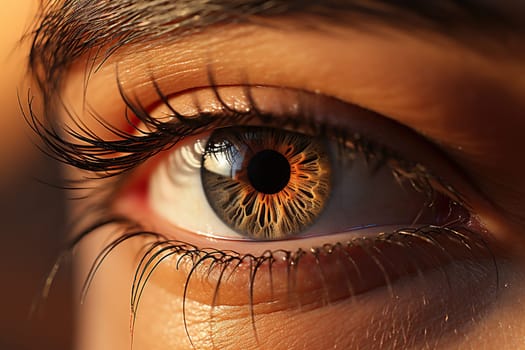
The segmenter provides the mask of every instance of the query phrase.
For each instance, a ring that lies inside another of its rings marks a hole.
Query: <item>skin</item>
[[[268,296],[258,295],[263,302],[256,306],[257,339],[254,335],[247,301],[233,302],[235,295],[222,294],[221,309],[215,312],[213,333],[209,336],[210,286],[202,281],[192,285],[186,308],[190,336],[197,348],[267,349],[370,348],[382,346],[386,348],[520,348],[525,331],[523,324],[523,262],[525,204],[521,198],[525,190],[525,165],[518,161],[523,148],[519,142],[525,123],[523,118],[525,87],[525,68],[520,58],[524,53],[519,42],[509,42],[510,47],[491,45],[492,50],[480,50],[434,33],[415,34],[375,24],[373,33],[319,22],[319,30],[307,30],[298,25],[300,19],[274,19],[271,26],[228,25],[191,36],[173,44],[150,47],[145,51],[140,46],[123,48],[90,77],[89,84],[84,92],[85,61],[81,60],[68,73],[63,94],[69,110],[100,135],[105,133],[85,109],[86,102],[112,125],[121,126],[125,106],[119,95],[115,67],[126,74],[119,75],[120,83],[139,97],[145,106],[154,106],[158,101],[150,82],[151,67],[158,83],[169,96],[180,95],[193,88],[210,86],[207,71],[211,61],[217,85],[240,85],[248,78],[250,84],[301,89],[326,95],[373,110],[419,133],[439,146],[442,154],[412,154],[437,171],[462,193],[478,223],[477,227],[497,259],[500,289],[494,297],[492,280],[484,277],[484,271],[490,271],[493,261],[478,261],[478,276],[461,264],[453,264],[437,271],[426,271],[424,279],[403,279],[393,284],[397,302],[393,301],[386,288],[378,288],[355,298],[348,298],[324,305],[313,303],[303,310],[267,302]],[[79,349],[122,349],[130,347],[129,312],[130,283],[136,268],[136,258],[144,241],[125,244],[108,257],[93,283],[85,303],[79,310],[77,345]],[[135,349],[191,349],[183,324],[182,309],[184,271],[175,271],[175,259],[168,259],[152,276],[142,297],[134,332],[133,345]],[[182,232],[145,209],[143,201],[125,187],[115,195],[113,210],[133,216],[148,227],[175,237]],[[81,244],[76,262],[78,283],[80,287],[94,258],[118,228],[106,227]],[[234,289],[246,288],[246,275],[242,271],[228,284]],[[137,177],[155,164],[153,159],[129,177]],[[442,271],[450,277],[453,288],[442,292],[445,282]],[[78,169],[67,169],[72,177],[83,176]],[[73,214],[95,198],[72,208]],[[431,302],[426,309],[421,302],[423,296]],[[229,249],[244,250],[240,244]],[[435,321],[442,316],[446,321]],[[506,55],[509,50],[517,54]]]

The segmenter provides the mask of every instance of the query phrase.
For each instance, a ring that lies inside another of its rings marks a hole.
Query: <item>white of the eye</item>
[[[208,203],[203,188],[200,174],[201,170],[201,160],[207,140],[201,139],[180,145],[169,155],[168,159],[158,166],[151,176],[149,183],[148,199],[150,207],[153,211],[177,227],[211,237],[219,233],[221,238],[227,238],[238,239],[243,237],[231,229],[220,220]]]

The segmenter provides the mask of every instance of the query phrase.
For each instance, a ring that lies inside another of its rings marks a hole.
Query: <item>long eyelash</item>
[[[58,132],[56,127],[47,125],[37,116],[32,107],[32,99],[28,100],[29,110],[29,115],[26,119],[31,127],[44,143],[44,148],[47,154],[59,161],[72,166],[95,173],[100,177],[108,177],[115,176],[132,169],[159,152],[170,148],[186,136],[204,131],[221,124],[246,122],[256,117],[252,110],[247,112],[235,111],[224,104],[221,116],[203,112],[199,113],[198,117],[182,115],[171,106],[166,95],[161,90],[153,77],[152,84],[159,98],[172,112],[173,121],[163,122],[151,116],[147,110],[138,99],[127,95],[119,81],[118,85],[121,96],[127,107],[125,118],[130,126],[138,135],[125,132],[117,129],[106,123],[104,119],[92,112],[92,116],[105,128],[120,139],[111,141],[104,140],[85,126],[77,122],[75,116],[68,115],[80,130],[75,131],[70,128]],[[139,129],[129,115],[130,111],[144,127]],[[71,141],[62,136],[61,132],[65,134]]]

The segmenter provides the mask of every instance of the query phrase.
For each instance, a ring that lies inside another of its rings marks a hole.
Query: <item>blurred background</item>
[[[39,1],[31,0],[4,0],[0,9],[0,201],[0,231],[3,242],[0,246],[0,350],[52,349],[59,350],[72,348],[73,322],[71,292],[71,266],[66,266],[59,275],[49,297],[42,306],[39,312],[29,319],[31,304],[40,291],[45,278],[64,242],[64,204],[67,193],[52,186],[61,184],[57,164],[42,154],[33,143],[35,139],[26,125],[20,111],[17,94],[21,96],[22,103],[26,103],[28,89],[26,64],[28,49],[27,41],[20,41],[31,26]]]

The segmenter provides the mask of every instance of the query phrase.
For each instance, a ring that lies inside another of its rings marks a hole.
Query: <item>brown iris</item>
[[[234,230],[252,239],[265,240],[284,239],[303,231],[312,224],[322,211],[329,196],[331,187],[330,174],[330,159],[324,142],[302,134],[264,127],[230,127],[216,130],[210,136],[203,156],[201,172],[203,187],[209,203],[221,220]]]

